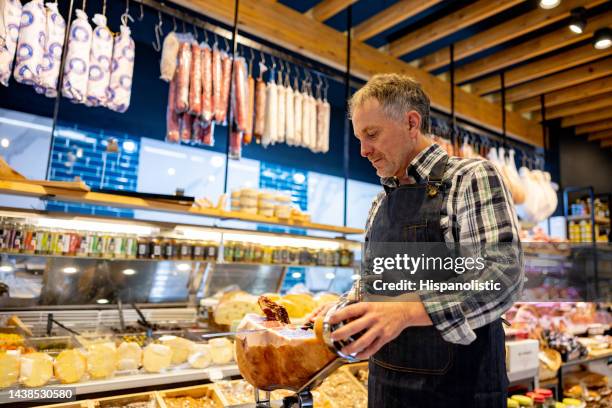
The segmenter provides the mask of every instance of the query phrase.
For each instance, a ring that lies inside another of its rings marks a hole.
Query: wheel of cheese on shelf
[[[224,325],[231,325],[233,321],[240,320],[247,314],[252,313],[256,313],[260,310],[257,304],[257,297],[244,292],[240,292],[230,297],[224,297],[220,300],[218,305],[214,308],[214,319],[217,324]]]
[[[189,364],[193,368],[206,368],[211,364],[212,360],[212,356],[211,349],[210,345],[206,344],[194,344],[190,348],[190,353],[188,359]]]
[[[34,352],[36,353],[29,353],[21,356],[20,363],[20,383],[28,387],[40,387],[46,384],[53,377],[53,360],[47,353]]]
[[[189,355],[190,349],[194,342],[180,337],[169,335],[160,337],[161,344],[168,346],[172,351],[171,364],[181,364],[187,361]]]
[[[81,380],[87,369],[87,360],[83,354],[83,353],[75,349],[68,349],[59,353],[54,362],[54,369],[55,377],[65,384],[71,383],[75,383]]]
[[[19,379],[20,369],[20,352],[17,350],[9,350],[5,351],[0,351],[0,388],[4,388],[9,387],[17,383]]]
[[[218,338],[216,339],[212,339],[208,342],[211,348],[211,352],[212,362],[217,365],[221,365],[228,364],[233,361],[234,357],[233,343],[226,338]]]
[[[310,294],[304,293],[297,294],[288,294],[282,297],[299,305],[305,310],[304,314],[308,314],[312,312],[317,306],[316,302]]]
[[[172,349],[166,345],[160,344],[150,344],[143,350],[143,366],[146,371],[152,373],[158,373],[170,366],[172,359]]]
[[[87,371],[93,379],[101,379],[111,377],[117,368],[118,362],[118,354],[114,343],[100,343],[96,344],[93,344],[88,347],[87,360]]]
[[[117,350],[118,356],[118,370],[137,370],[142,364],[142,355],[143,353],[141,347],[137,343],[133,342],[127,342],[123,341],[119,346]]]

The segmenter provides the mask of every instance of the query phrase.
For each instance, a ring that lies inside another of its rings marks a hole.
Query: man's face
[[[415,138],[410,136],[407,120],[397,121],[387,116],[376,99],[370,98],[354,110],[352,121],[355,135],[359,139],[361,146],[361,155],[367,158],[375,168],[379,177],[403,176],[406,168],[409,164],[409,158],[415,147]]]

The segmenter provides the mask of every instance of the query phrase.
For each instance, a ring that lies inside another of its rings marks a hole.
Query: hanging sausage
[[[166,141],[173,143],[178,143],[180,140],[180,126],[179,115],[176,111],[176,91],[177,75],[175,74],[174,78],[170,82],[168,93],[168,100],[166,118],[166,124],[167,128],[166,137]]]
[[[61,62],[61,58],[65,36],[66,23],[58,10],[58,4],[50,2],[46,4],[46,39],[43,58],[43,62],[38,77],[37,84],[35,88],[38,93],[44,94],[48,97],[57,97],[57,84],[59,76]]]
[[[282,79],[282,71],[278,71],[277,90],[277,131],[276,135],[275,142],[279,143],[283,143],[285,140],[285,131],[286,115],[285,108],[286,110],[285,98],[286,90],[283,84]]]
[[[302,141],[301,146],[307,148],[310,144],[311,129],[310,128],[311,124],[310,107],[311,109],[310,100],[310,95],[309,97],[307,86],[305,86],[302,99]]]
[[[247,68],[244,58],[235,58],[233,64],[234,64],[233,73],[233,98],[232,103],[236,128],[238,131],[242,132],[246,131],[247,125],[248,96],[247,93]]]
[[[191,63],[189,87],[189,113],[196,116],[200,116],[202,111],[202,72],[201,49],[198,43],[194,41],[191,45]]]
[[[93,31],[89,63],[89,73],[87,89],[87,98],[85,104],[88,106],[105,106],[107,99],[107,90],[110,80],[110,76],[111,62],[113,50],[113,41],[112,34],[107,26],[107,18],[102,14],[96,14],[92,20],[97,25]]]
[[[212,102],[212,107],[214,115],[214,120],[218,123],[220,122],[217,118],[217,108],[221,105],[222,85],[222,67],[221,52],[218,48],[217,44],[214,44],[212,51],[212,87],[213,91]]]
[[[70,26],[68,48],[66,57],[62,87],[62,95],[76,103],[84,103],[86,98],[89,74],[89,62],[91,46],[92,33],[92,29],[88,21],[88,17],[83,10],[78,9],[75,11],[76,17]]]
[[[214,114],[213,107],[213,86],[212,63],[212,50],[208,44],[202,43],[201,45],[202,81],[202,110],[201,117],[206,122],[212,122]]]
[[[271,71],[270,79],[266,86],[266,96],[265,123],[263,135],[261,141],[262,146],[266,147],[273,143],[276,139],[278,121],[277,120],[277,112],[278,106],[277,99],[278,95],[277,90],[277,86],[273,78],[273,71]]]
[[[5,45],[0,47],[0,85],[8,86],[11,73],[18,41],[20,23],[22,11],[22,6],[19,0],[0,0],[0,43]]]
[[[192,56],[191,47],[191,41],[182,41],[179,46],[178,61],[176,76],[177,76],[176,93],[177,91],[176,100],[176,109],[178,113],[186,112],[189,108],[189,88]]]
[[[107,107],[114,111],[123,113],[127,110],[130,104],[135,52],[135,43],[131,36],[131,32],[127,24],[120,25],[120,34],[114,39],[112,66],[110,82],[108,89],[108,100]]]
[[[249,71],[247,81],[247,110],[246,127],[245,131],[243,135],[243,144],[250,144],[252,140],[253,130],[254,126],[254,122],[255,94],[255,81],[252,75],[251,68],[251,64],[249,64]]]
[[[263,79],[263,74],[267,68],[263,63],[259,63],[259,76],[256,81],[255,86],[255,108],[254,129],[253,131],[257,142],[260,143],[265,130],[265,117],[267,105],[266,101],[267,91],[266,85]]]
[[[303,100],[303,93],[299,91],[296,79],[296,86],[294,96],[294,146],[301,146],[303,137],[302,124]]]
[[[231,82],[232,60],[231,56],[224,52],[220,52],[221,64],[221,74],[220,95],[219,104],[215,103],[215,119],[218,124],[225,124],[227,119],[227,112],[230,93]]]
[[[161,71],[160,79],[170,83],[176,71],[178,54],[180,44],[179,39],[176,33],[172,30],[164,39],[162,47],[162,52],[160,64],[160,73]]]
[[[185,143],[189,143],[192,138],[192,133],[194,117],[188,113],[185,112],[180,115],[180,138],[181,142]]]
[[[294,106],[294,92],[289,82],[289,75],[287,75],[285,83],[285,113],[286,117],[285,124],[285,139],[288,146],[293,146],[295,137],[294,134],[295,117]]]
[[[46,40],[46,17],[44,5],[42,0],[32,0],[23,6],[20,25],[14,72],[14,77],[16,81],[28,85],[34,85],[38,79],[38,73],[43,62],[44,51],[44,47]]]

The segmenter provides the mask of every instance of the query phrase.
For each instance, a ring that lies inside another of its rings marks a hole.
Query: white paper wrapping
[[[286,88],[282,84],[278,84],[277,89],[277,129],[275,142],[281,143],[285,141],[285,133],[286,111],[285,113],[286,105],[285,98],[286,92]]]
[[[92,29],[83,10],[76,9],[76,19],[72,23],[70,29],[70,34],[66,58],[62,88],[62,95],[76,103],[84,103],[86,98],[87,93],[89,69],[89,62],[92,34]]]
[[[57,3],[46,3],[46,41],[44,50],[43,61],[35,89],[39,93],[43,93],[48,97],[57,97],[57,83],[59,75],[63,47],[65,35],[65,21],[59,12]]]
[[[290,86],[286,87],[285,102],[286,107],[285,110],[286,119],[285,120],[285,137],[287,145],[292,146],[294,145],[294,91]]]
[[[100,14],[95,14],[92,20],[96,25],[93,31],[89,62],[89,73],[87,89],[87,98],[85,102],[86,106],[106,106],[107,100],[107,90],[110,82],[111,62],[113,55],[113,41],[112,34],[107,26],[107,20],[105,16]]]
[[[302,93],[296,90],[294,94],[294,132],[293,145],[297,146],[301,146],[302,142],[302,123],[303,101],[304,98]]]
[[[266,87],[266,108],[264,132],[261,141],[262,146],[265,147],[275,142],[277,135],[278,117],[277,119],[278,97],[277,85],[273,82],[269,82]]]
[[[43,62],[44,49],[46,40],[46,18],[43,0],[33,0],[23,6],[21,17],[14,73],[15,80],[21,83],[30,85],[34,85],[37,79],[40,68]]]
[[[123,113],[128,109],[130,103],[134,64],[135,52],[135,44],[131,36],[130,28],[126,25],[120,26],[120,34],[115,38],[112,58],[110,83],[107,90],[108,94],[108,98],[107,105],[109,109]]]
[[[16,51],[18,39],[20,22],[22,10],[22,6],[19,0],[0,0],[0,83],[5,86],[8,86]]]

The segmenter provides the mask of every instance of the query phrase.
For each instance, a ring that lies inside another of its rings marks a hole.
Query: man
[[[451,157],[430,139],[430,102],[420,85],[408,77],[395,74],[375,75],[348,103],[355,134],[361,144],[361,155],[372,163],[385,189],[374,201],[366,226],[366,247],[375,242],[440,242],[476,245],[504,244],[519,246],[519,231],[511,196],[494,166],[486,160]],[[500,317],[512,304],[522,284],[516,271],[522,259],[509,249],[510,262],[496,264],[494,260],[487,260],[487,270],[505,282],[503,293],[485,294],[478,301],[442,302],[423,294],[408,302],[362,302],[351,305],[331,316],[331,323],[350,320],[348,324],[332,333],[332,338],[338,340],[363,331],[358,340],[346,347],[343,351],[363,359],[369,359],[369,407],[438,408],[453,407],[496,408],[506,407],[506,381],[504,335]],[[326,307],[315,312],[312,317],[326,312]]]

